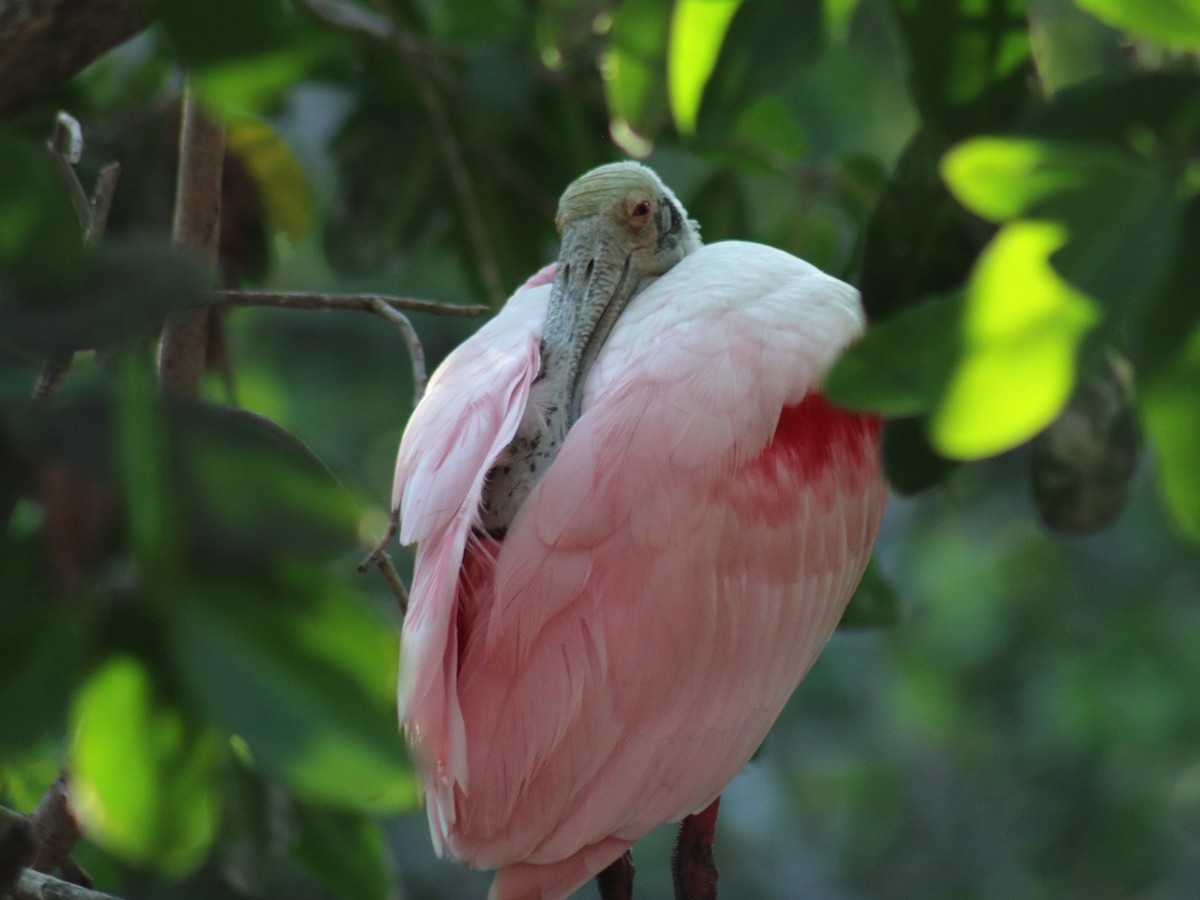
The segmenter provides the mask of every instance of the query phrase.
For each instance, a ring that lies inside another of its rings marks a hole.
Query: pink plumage
[[[411,603],[402,641],[401,716],[422,775],[434,844],[474,867],[499,869],[491,895],[497,898],[564,897],[656,826],[698,812],[718,796],[752,755],[832,631],[867,561],[887,495],[877,462],[878,422],[834,410],[819,394],[824,374],[864,325],[856,291],[786,253],[756,244],[729,242],[701,247],[632,297],[586,376],[579,418],[499,541],[477,527],[488,473],[503,457],[529,404],[539,404],[539,348],[554,269],[543,270],[517,292],[499,315],[445,359],[403,437],[394,490],[405,542],[418,543]]]

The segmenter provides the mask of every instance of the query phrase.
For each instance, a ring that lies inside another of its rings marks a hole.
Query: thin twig
[[[411,322],[406,316],[378,298],[372,298],[371,307],[374,312],[395,324],[400,331],[408,349],[412,368],[413,384],[413,406],[416,407],[424,393],[427,380],[424,353],[420,340]]]
[[[92,244],[98,243],[105,233],[109,214],[121,168],[119,162],[112,162],[102,167],[98,175],[96,185],[90,202],[91,214],[90,226],[85,232],[85,241]]]
[[[358,572],[364,573],[377,564],[382,557],[386,556],[386,549],[397,533],[399,522],[399,509],[393,509],[390,515],[388,527],[384,536],[374,546],[368,555],[358,566]]]
[[[397,600],[402,616],[407,614],[409,602],[409,594],[401,578],[395,568],[386,550],[398,531],[399,519],[399,510],[393,510],[389,516],[388,527],[383,537],[373,548],[369,554],[358,567],[359,573],[364,573],[373,567],[379,568]]]
[[[173,239],[176,244],[192,248],[215,262],[220,231],[221,189],[225,143],[224,127],[204,114],[193,86],[185,87],[180,131],[177,187],[173,226]],[[163,329],[159,360],[159,381],[163,390],[190,397],[198,396],[204,372],[207,347],[209,309],[204,306],[175,312],[168,316]]]
[[[441,315],[474,318],[491,313],[490,307],[479,305],[461,305],[372,293],[332,294],[305,292],[268,292],[233,290],[223,290],[215,293],[217,302],[233,306],[264,306],[281,308],[347,310],[375,312],[374,303],[381,302],[392,309]]]

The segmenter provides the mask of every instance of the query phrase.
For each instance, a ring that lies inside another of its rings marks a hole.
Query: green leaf
[[[169,607],[169,636],[174,658],[187,687],[226,731],[246,742],[255,766],[282,778],[296,793],[320,802],[356,809],[400,810],[415,803],[415,786],[395,722],[396,635],[381,619],[351,600],[333,598],[307,580],[271,590],[256,580],[194,580]]]
[[[1145,182],[1142,173],[1125,154],[1101,145],[1080,142],[1046,141],[1023,138],[1002,138],[982,137],[966,141],[953,148],[942,158],[941,171],[944,180],[957,199],[975,213],[994,222],[1001,222],[1022,215],[1040,217],[1037,212],[1045,210],[1049,200],[1100,185],[1106,190],[1116,188],[1115,182],[1132,182],[1139,186]]]
[[[959,464],[940,455],[930,446],[925,417],[910,417],[887,421],[884,428],[882,454],[885,472],[891,490],[902,495],[913,495],[929,489],[941,483]]]
[[[212,405],[182,402],[170,404],[173,492],[182,508],[182,526],[191,551],[204,559],[224,563],[256,563],[284,559],[328,559],[356,547],[357,510],[351,497],[319,458],[293,435],[266,419],[248,411]]]
[[[828,376],[825,391],[835,403],[849,409],[873,412],[890,418],[910,416],[927,412],[935,406],[956,360],[963,309],[963,295],[955,293],[926,300],[871,327],[864,338],[846,352]]]
[[[1107,24],[1136,36],[1175,50],[1200,50],[1200,0],[1076,0],[1077,5]]]
[[[803,155],[805,146],[803,137],[797,126],[793,115],[780,98],[768,94],[746,107],[734,126],[734,133],[738,142],[746,144],[750,152],[761,155],[765,152],[787,163],[797,163]]]
[[[218,818],[216,779],[219,741],[163,697],[145,663],[132,656],[120,655],[110,658],[82,687],[74,707],[74,740],[71,753],[73,807],[89,838],[129,862],[154,867],[176,877],[188,873],[202,861],[214,839]]]
[[[383,835],[377,822],[368,816],[322,809],[301,805],[295,810],[299,837],[291,855],[338,897],[347,900],[386,900],[393,895],[394,889]]]
[[[853,17],[859,6],[860,0],[823,0],[822,9],[827,32],[831,39],[835,41],[842,41],[846,39]]]
[[[198,305],[210,279],[206,268],[199,260],[161,240],[108,241],[95,254],[70,290],[54,286],[27,289],[6,299],[0,289],[0,330],[6,340],[30,353],[46,357],[58,357],[82,349],[109,349],[150,335],[169,311]]]
[[[1175,359],[1159,367],[1142,391],[1141,408],[1147,432],[1157,456],[1159,492],[1181,532],[1200,545],[1200,478],[1195,462],[1200,459],[1200,328],[1195,328]]]
[[[658,0],[625,0],[616,10],[608,43],[601,57],[601,69],[610,116],[612,137],[622,149],[634,156],[645,156],[650,152],[652,140],[666,121],[667,101],[664,90],[666,66],[665,49],[668,45],[669,7]]]
[[[44,147],[32,145],[0,131],[0,209],[0,334],[10,341],[19,335],[5,319],[9,312],[10,292],[34,289],[46,291],[74,287],[90,268],[93,253],[83,246],[81,227],[64,185],[54,170],[54,163]]]
[[[1031,58],[1026,18],[1027,0],[891,0],[909,53],[911,90],[925,124],[949,135],[959,135],[997,128],[1027,100]]]
[[[67,610],[43,597],[7,595],[0,603],[0,684],[0,759],[28,750],[37,739],[65,727],[72,691],[82,676],[93,646],[94,617],[89,607]],[[26,552],[35,553],[43,548],[26,547]]]
[[[1030,439],[1056,416],[1074,389],[1076,349],[1085,333],[1096,323],[1098,313],[1092,301],[1069,286],[1051,269],[1049,258],[1067,239],[1061,225],[1018,220],[1001,231],[981,256],[969,284],[963,323],[962,353],[945,393],[930,420],[930,435],[935,450],[951,459],[969,460],[994,455]]]
[[[894,626],[900,620],[901,610],[899,596],[880,570],[876,559],[872,556],[841,618],[837,628],[855,629],[860,628],[878,628]]]
[[[298,23],[296,15],[283,0],[256,0],[252,3],[245,3],[240,0],[207,0],[201,3],[190,0],[143,0],[166,32],[172,46],[182,61],[194,67],[227,60],[250,56],[281,48],[288,43]]]
[[[695,133],[696,121],[704,88],[713,72],[727,29],[742,0],[676,0],[671,21],[668,57],[668,80],[670,105],[676,126],[680,132],[690,135]]]

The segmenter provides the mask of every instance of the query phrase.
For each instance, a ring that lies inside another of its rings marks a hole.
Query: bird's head
[[[583,382],[591,365],[625,305],[645,282],[661,275],[701,245],[697,223],[690,220],[679,201],[652,170],[634,161],[605,165],[585,173],[569,185],[560,199],[556,222],[562,241],[543,340],[543,358],[560,359],[570,384],[569,423],[578,418]]]

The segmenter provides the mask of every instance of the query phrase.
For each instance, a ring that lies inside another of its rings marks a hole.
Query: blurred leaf
[[[199,865],[214,839],[218,817],[216,774],[219,746],[214,736],[162,696],[148,667],[135,657],[123,655],[110,658],[84,685],[75,703],[71,759],[73,807],[89,838],[132,863],[154,867],[178,878]]]
[[[1050,528],[1070,534],[1087,534],[1104,528],[1113,523],[1127,505],[1139,447],[1138,427],[1133,406],[1132,371],[1128,363],[1109,354],[1100,366],[1084,375],[1067,405],[1049,426],[1033,441],[1031,462],[1033,494],[1041,518]]]
[[[893,626],[900,620],[901,606],[898,594],[879,569],[876,559],[872,556],[841,618],[837,628],[880,628]]]
[[[1131,67],[1132,61],[1122,47],[1124,42],[1119,34],[1085,13],[1071,0],[1030,0],[1029,7],[1030,42],[1040,86],[1047,95],[1053,95],[1065,88]]]
[[[160,324],[165,313],[197,304],[208,281],[205,267],[196,259],[161,240],[142,240],[132,241],[111,241],[102,246],[84,275],[68,290],[56,290],[52,283],[6,296],[0,287],[0,331],[12,345],[45,357],[57,357],[81,349],[106,349],[146,336]],[[77,233],[70,241],[78,242]]]
[[[929,424],[934,449],[951,459],[977,459],[1004,451],[1031,438],[1055,417],[1073,390],[1076,348],[1085,333],[1094,325],[1098,314],[1092,301],[1066,284],[1050,267],[1049,256],[1067,240],[1063,228],[1049,223],[1017,221],[1000,232],[980,258],[969,285],[963,323],[963,351],[945,393]]]
[[[748,106],[736,122],[734,129],[737,140],[746,144],[755,153],[767,153],[789,163],[798,163],[804,152],[804,140],[789,109],[778,97],[768,95],[761,98]],[[702,3],[706,0],[695,0]]]
[[[394,890],[383,835],[377,822],[368,816],[322,809],[300,805],[295,812],[299,838],[291,854],[322,883],[338,897],[347,900],[389,900]]]
[[[891,420],[885,423],[882,453],[885,472],[891,490],[902,495],[913,495],[929,489],[942,482],[959,464],[940,455],[930,445],[926,420],[922,417],[911,417]]]
[[[1025,0],[892,0],[908,52],[913,96],[925,124],[948,136],[963,135],[974,131],[993,130],[1025,104],[1028,96],[1027,80],[1031,74]]]
[[[1140,187],[1144,181],[1128,156],[1104,146],[1079,142],[1058,142],[1016,138],[982,138],[970,139],[954,147],[942,159],[941,170],[944,180],[959,201],[974,212],[994,222],[1001,222],[1024,214],[1035,215],[1052,199],[1100,185],[1107,191],[1118,181],[1135,181]]]
[[[634,156],[645,156],[649,151],[651,142],[665,124],[668,106],[665,90],[666,54],[671,11],[667,4],[654,0],[624,0],[613,15],[611,35],[601,58],[601,67],[614,139],[622,149]]]
[[[845,39],[848,33],[852,19],[859,6],[860,0],[823,0],[823,17],[825,21],[828,35],[835,41],[841,41]]]
[[[870,327],[865,337],[845,353],[828,376],[825,391],[835,403],[849,409],[873,412],[889,418],[912,416],[930,411],[935,405],[956,362],[963,313],[963,297],[960,292],[929,299]]]
[[[202,3],[191,0],[142,0],[165,30],[172,45],[182,61],[191,66],[200,66],[279,49],[287,44],[297,23],[295,11],[283,0],[258,0],[249,4],[236,0],[206,0]]]
[[[228,733],[246,741],[255,766],[282,778],[297,794],[347,808],[393,810],[409,808],[415,801],[415,787],[395,721],[393,685],[396,671],[396,634],[376,616],[350,599],[334,599],[310,579],[285,589],[269,587],[258,580],[194,580],[169,608],[169,634],[174,658],[187,687]]]
[[[67,190],[55,171],[53,161],[44,147],[29,144],[0,130],[0,197],[4,198],[0,208],[0,332],[8,341],[19,334],[8,320],[12,299],[9,294],[19,289],[72,289],[88,270],[93,254],[83,246],[81,226],[69,200]]]
[[[171,432],[173,489],[181,508],[181,523],[193,551],[209,561],[262,564],[289,558],[325,560],[356,547],[357,508],[347,492],[318,457],[293,435],[266,419],[248,411],[206,404],[180,403],[169,406]]]
[[[670,106],[677,129],[684,134],[693,134],[704,88],[712,74],[727,29],[742,0],[675,0],[671,21],[667,66]]]
[[[242,894],[262,895],[271,871],[285,855],[290,844],[295,839],[294,802],[282,787],[243,765],[236,759],[225,769],[222,826],[218,839],[217,853],[222,873],[230,884]]]
[[[0,600],[0,709],[0,760],[28,750],[38,738],[65,729],[71,694],[83,674],[93,647],[94,616],[90,608],[73,609],[68,616],[64,608],[42,596],[21,596],[14,580],[5,578],[6,596]]]
[[[1185,50],[1200,50],[1200,2],[1196,0],[1076,0],[1077,5],[1111,26],[1172,49]]]
[[[306,49],[289,49],[211,62],[193,74],[193,79],[209,111],[221,118],[260,114],[277,105],[287,89],[299,82],[319,58],[315,51]]]
[[[1144,388],[1141,405],[1148,435],[1156,452],[1159,486],[1167,507],[1182,531],[1194,541],[1200,544],[1200,476],[1197,471],[1197,461],[1200,457],[1200,327],[1192,333],[1184,350],[1171,365],[1164,367]]]
[[[959,290],[964,284],[980,250],[992,231],[953,200],[937,172],[944,146],[941,136],[925,128],[910,141],[881,195],[865,231],[860,285],[865,308],[872,321],[886,317],[930,295]]]

